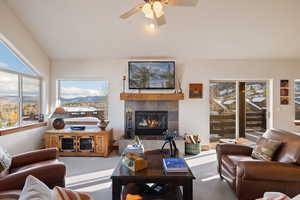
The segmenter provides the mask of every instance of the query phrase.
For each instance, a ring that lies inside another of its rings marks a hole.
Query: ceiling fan
[[[174,6],[182,6],[195,7],[197,4],[199,0],[143,0],[146,1],[142,3],[125,13],[120,16],[120,18],[125,19],[126,19],[140,11],[144,12],[145,17],[154,20],[158,26],[160,26],[166,24],[166,21],[163,8],[165,7]]]

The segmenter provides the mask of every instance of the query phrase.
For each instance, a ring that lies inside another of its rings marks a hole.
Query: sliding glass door
[[[250,138],[251,140],[255,140],[267,129],[268,97],[268,81],[240,81],[235,80],[231,81],[210,81],[210,138],[211,142],[217,142],[221,139],[232,139],[242,137]]]
[[[240,124],[245,127],[245,135],[248,139],[249,138],[256,139],[262,134],[266,131],[267,125],[268,102],[268,85],[266,81],[254,81],[256,82],[248,81],[250,82],[245,82],[245,103],[246,107],[245,114],[245,122]],[[244,135],[240,135],[240,136],[244,136]]]
[[[210,138],[211,142],[216,142],[223,138],[232,138],[230,139],[236,138],[236,112],[237,104],[236,81],[211,81],[210,84]]]

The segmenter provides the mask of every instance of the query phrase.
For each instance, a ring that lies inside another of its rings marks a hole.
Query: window
[[[41,90],[40,85],[40,80],[32,78],[27,77],[23,77],[22,84],[22,121],[24,125],[30,124],[35,121],[39,121],[39,116],[41,112],[40,109],[40,98],[41,100],[40,93]]]
[[[41,81],[39,77],[33,72],[31,68],[22,61],[6,44],[0,40],[0,129],[4,129],[21,126],[32,124],[38,122],[41,111],[40,105],[41,93]]]
[[[88,81],[63,80],[59,80],[58,83],[58,98],[59,106],[64,108],[67,111],[73,113],[77,113],[79,117],[86,116],[86,112],[96,112],[100,113],[100,117],[107,119],[107,103],[108,83],[105,81],[90,80]]]
[[[300,80],[295,80],[295,100],[294,98],[295,106],[295,119],[296,121],[300,121]]]

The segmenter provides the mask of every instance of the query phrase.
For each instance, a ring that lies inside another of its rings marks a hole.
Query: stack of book
[[[164,158],[163,161],[163,166],[165,171],[168,172],[188,172],[188,167],[185,161],[183,160],[185,159],[179,158]]]

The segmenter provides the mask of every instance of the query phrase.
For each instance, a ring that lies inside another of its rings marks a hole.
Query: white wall
[[[33,38],[31,34],[21,22],[14,14],[11,9],[7,6],[3,0],[0,0],[0,38],[10,45],[16,51],[22,54],[23,59],[37,72],[38,72],[43,79],[43,112],[46,113],[48,112],[49,102],[49,74],[50,62],[47,56],[39,46]],[[43,144],[41,139],[45,128],[39,128],[28,131],[22,132],[15,134],[4,136],[0,136],[0,145],[5,147],[10,152],[14,154],[31,150],[42,147]]]
[[[179,108],[179,126],[180,134],[184,134],[185,132],[200,133],[205,144],[209,142],[209,90],[208,85],[210,80],[235,79],[258,80],[270,80],[274,83],[273,90],[274,95],[272,99],[274,100],[273,113],[273,126],[279,128],[296,131],[300,131],[300,127],[293,126],[294,114],[294,107],[292,103],[287,106],[279,106],[279,79],[289,79],[292,84],[292,79],[300,79],[300,61],[263,60],[176,60],[177,65],[176,68],[178,75],[182,80],[182,85],[185,95],[185,101],[180,101]],[[110,126],[114,129],[115,138],[119,138],[124,132],[124,102],[119,100],[119,95],[122,90],[122,76],[127,74],[127,60],[116,60],[112,61],[106,60],[60,60],[53,61],[51,69],[51,102],[52,110],[55,106],[56,96],[56,80],[63,79],[93,79],[97,78],[109,81],[109,119],[111,122]],[[188,83],[204,83],[204,99],[188,99]]]

